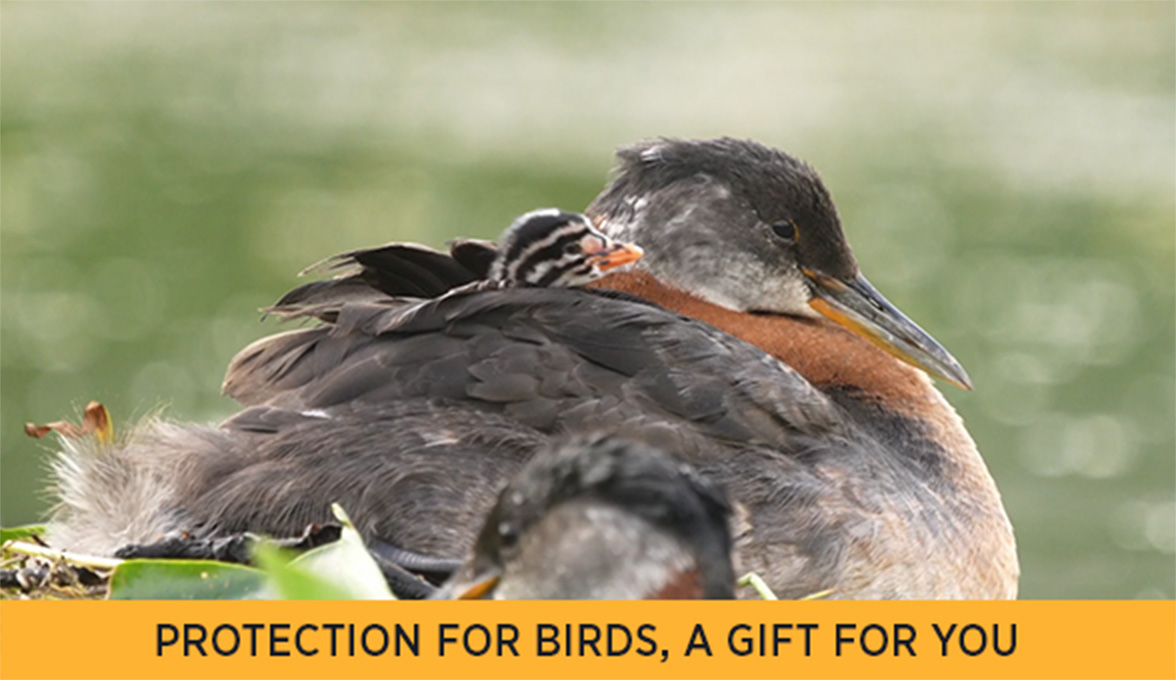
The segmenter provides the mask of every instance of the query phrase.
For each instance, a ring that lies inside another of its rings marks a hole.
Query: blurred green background
[[[46,446],[22,434],[22,423],[74,417],[90,398],[105,402],[120,427],[160,406],[176,419],[213,420],[235,409],[218,391],[222,371],[237,348],[280,327],[255,311],[295,284],[295,272],[325,255],[394,239],[438,244],[455,235],[492,237],[522,211],[541,206],[584,207],[603,185],[615,146],[658,135],[752,137],[804,157],[819,168],[833,191],[864,271],[883,292],[956,353],[976,381],[975,393],[944,388],[965,417],[1001,486],[1019,538],[1025,598],[1172,598],[1176,576],[1176,443],[1174,439],[1176,176],[1176,25],[1172,3],[862,4],[548,4],[5,3],[2,9],[0,96],[0,522],[9,526],[43,517]]]

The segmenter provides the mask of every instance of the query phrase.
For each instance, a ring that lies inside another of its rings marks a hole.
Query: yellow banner
[[[662,678],[1176,678],[1176,603],[1169,601],[882,602],[222,602],[143,601],[135,602],[0,602],[0,674],[5,678],[571,678],[651,677]]]

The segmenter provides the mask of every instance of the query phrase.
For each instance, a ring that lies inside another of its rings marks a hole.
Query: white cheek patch
[[[612,239],[631,242],[635,241],[634,234],[638,225],[643,221],[645,210],[649,203],[649,199],[644,196],[631,196],[622,200],[626,208],[606,216],[598,216],[595,225],[598,230]]]

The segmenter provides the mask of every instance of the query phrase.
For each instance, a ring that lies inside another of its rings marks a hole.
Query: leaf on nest
[[[32,538],[34,536],[39,537],[43,535],[45,531],[44,525],[35,525],[31,524],[27,525],[5,528],[0,528],[0,545],[7,543],[8,541]]]
[[[382,572],[369,553],[360,535],[347,516],[337,504],[332,509],[343,528],[339,540],[308,551],[290,561],[284,552],[271,546],[260,545],[256,554],[257,561],[270,576],[279,598],[287,599],[395,599]]]
[[[120,600],[166,599],[173,600],[259,599],[266,596],[266,574],[259,569],[233,564],[200,560],[127,560],[114,569],[110,579],[109,599]]]
[[[51,432],[56,432],[65,437],[75,439],[94,434],[99,442],[108,443],[112,441],[114,435],[113,424],[108,411],[102,404],[96,401],[91,401],[85,408],[81,424],[77,425],[67,421],[58,421],[42,425],[27,423],[24,428],[26,435],[35,438],[43,438]]]

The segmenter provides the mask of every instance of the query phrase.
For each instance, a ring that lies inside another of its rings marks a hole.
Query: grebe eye
[[[781,239],[790,242],[795,242],[796,238],[796,226],[789,220],[782,220],[772,224],[771,228],[774,234]]]
[[[572,255],[580,254],[582,250],[581,245],[577,242],[572,242],[565,245],[563,250],[565,254]]]

